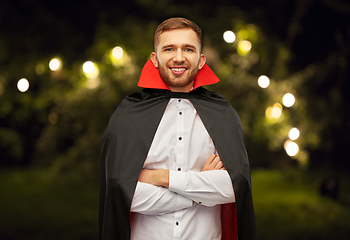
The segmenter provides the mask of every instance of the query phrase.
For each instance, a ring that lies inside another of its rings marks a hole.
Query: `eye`
[[[194,50],[190,48],[186,48],[185,51],[189,52],[193,52]]]
[[[168,51],[172,51],[172,48],[165,48],[163,51],[167,52]]]

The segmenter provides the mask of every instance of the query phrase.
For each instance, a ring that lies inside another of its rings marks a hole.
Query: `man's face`
[[[201,69],[205,63],[206,60],[204,55],[200,53],[200,41],[196,33],[191,29],[175,29],[177,30],[172,30],[162,33],[159,37],[159,44],[157,45],[156,52],[152,52],[151,58],[152,62],[158,69],[161,77],[170,89],[171,91],[178,92],[189,92],[193,85],[193,81],[199,69]]]

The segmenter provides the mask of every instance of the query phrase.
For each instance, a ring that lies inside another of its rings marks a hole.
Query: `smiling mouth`
[[[174,68],[170,68],[170,69],[173,73],[178,74],[184,73],[187,69],[188,68],[182,67],[172,67]]]

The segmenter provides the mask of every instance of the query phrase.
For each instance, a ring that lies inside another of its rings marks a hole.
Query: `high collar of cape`
[[[164,82],[160,76],[158,69],[155,67],[151,60],[148,60],[144,66],[140,76],[140,78],[137,86],[139,87],[146,88],[161,89],[170,90],[169,88]],[[219,79],[209,67],[206,63],[198,72],[194,80],[193,87],[191,91],[201,86],[214,84],[220,81]]]

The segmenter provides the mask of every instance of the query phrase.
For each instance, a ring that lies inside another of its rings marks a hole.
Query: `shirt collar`
[[[138,87],[147,88],[163,89],[170,90],[169,88],[164,82],[160,76],[158,70],[154,65],[151,60],[148,60],[144,66],[142,71],[140,77],[139,81],[137,85]],[[194,80],[194,82],[193,87],[191,91],[201,86],[214,84],[220,81],[219,79],[209,67],[206,63],[198,72]]]
[[[194,106],[193,105],[189,99],[180,99],[183,101],[187,103],[194,108]],[[175,101],[179,99],[176,98],[171,98],[168,103],[168,105],[169,105]]]

